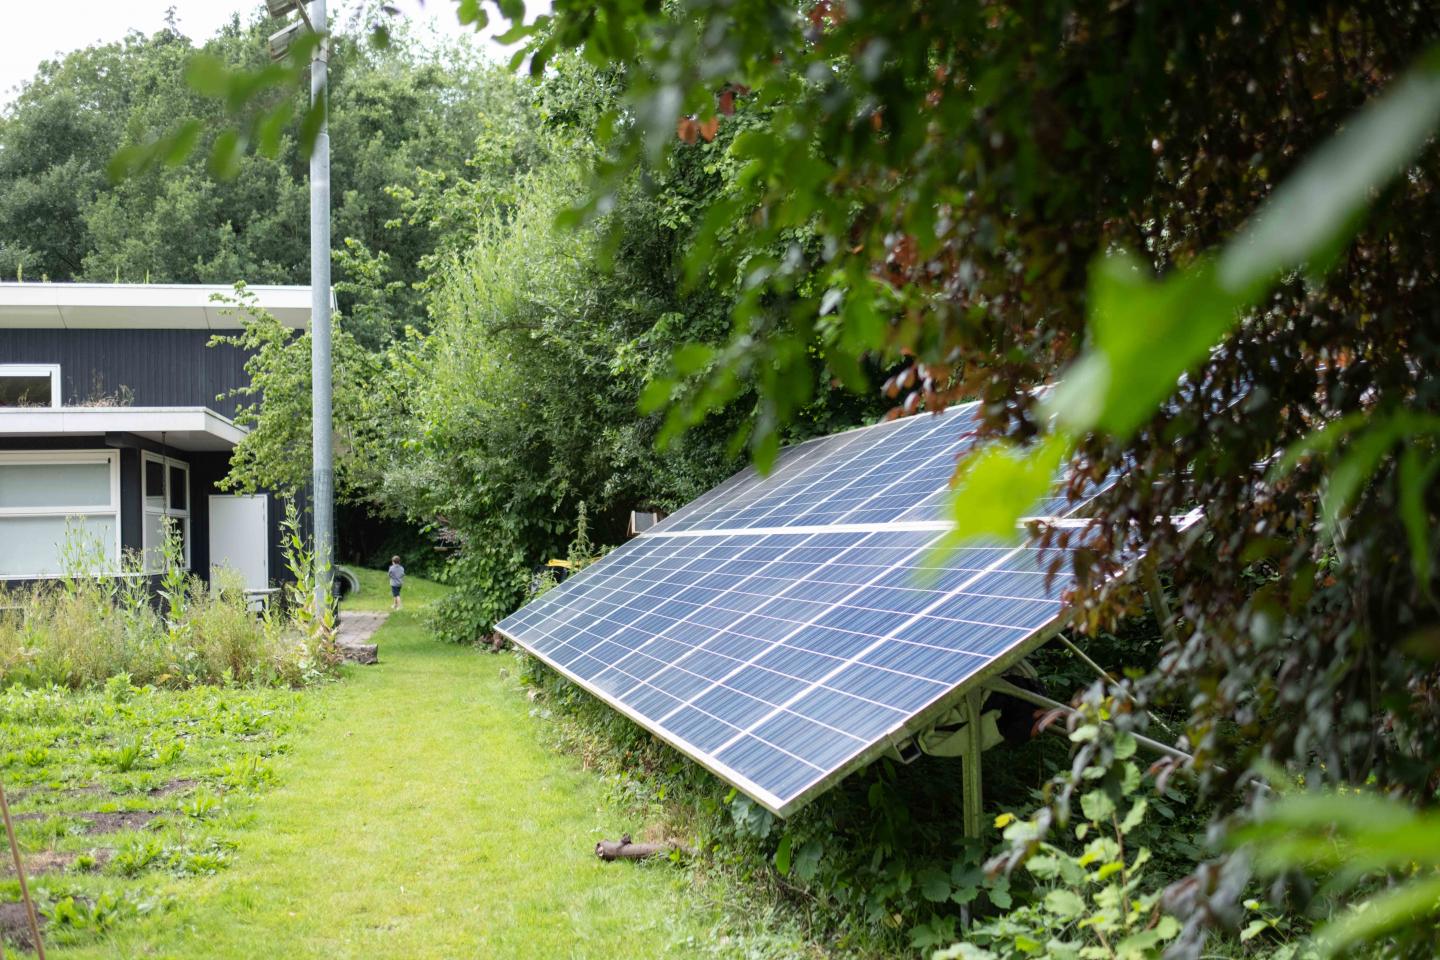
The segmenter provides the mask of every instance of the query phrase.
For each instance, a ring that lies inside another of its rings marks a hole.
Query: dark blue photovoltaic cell
[[[978,409],[974,404],[947,410],[941,415],[920,415],[816,440],[789,449],[770,476],[763,479],[749,469],[660,523],[653,531],[678,531],[892,522],[913,511],[924,498],[936,495],[927,514],[906,519],[936,519],[958,457],[974,443]]]
[[[918,712],[946,705],[966,681],[1059,619],[1068,578],[1049,575],[1054,564],[1068,570],[1064,552],[998,545],[932,553],[945,530],[939,519],[956,459],[974,441],[974,408],[959,408],[937,417],[916,417],[821,439],[784,450],[769,478],[743,472],[505,619],[496,628],[779,813],[786,813],[842,773],[907,733]]]

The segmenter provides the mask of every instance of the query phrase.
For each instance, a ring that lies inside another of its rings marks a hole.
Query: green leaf
[[[1270,470],[1269,477],[1272,482],[1292,471],[1304,457],[1315,455],[1329,456],[1350,433],[1369,422],[1371,414],[1366,411],[1356,411],[1327,424],[1292,444]]]
[[[699,373],[712,361],[715,355],[715,349],[702,343],[689,343],[675,350],[672,359],[672,364],[677,374],[681,377],[687,377]]]
[[[1113,748],[1114,757],[1121,760],[1129,758],[1135,754],[1139,743],[1132,734],[1121,730],[1116,735]]]
[[[1114,802],[1104,791],[1094,790],[1084,795],[1081,799],[1081,809],[1086,817],[1093,822],[1102,822],[1107,821],[1114,815],[1116,808]]]
[[[202,128],[201,122],[191,119],[182,124],[160,143],[163,150],[162,162],[167,166],[175,167],[184,162],[193,151],[198,141]]]
[[[1176,390],[1182,376],[1202,361],[1238,319],[1244,300],[1218,286],[1212,261],[1203,260],[1158,282],[1151,277],[1148,268],[1129,252],[1104,255],[1091,268],[1088,301],[1093,347],[1067,373],[1044,406],[1060,424],[1078,433],[1097,427],[1125,439],[1154,414],[1159,405]]]
[[[1423,923],[1433,923],[1440,914],[1440,877],[1427,877],[1408,881],[1395,888],[1364,901],[1317,932],[1316,941],[1325,956],[1337,955],[1362,942],[1370,941],[1404,926]]]
[[[952,888],[948,874],[944,871],[931,867],[921,872],[919,879],[921,894],[928,901],[938,903],[949,900],[952,892]]]
[[[955,526],[937,549],[946,551],[972,540],[989,536],[1011,543],[1020,539],[1020,518],[1055,487],[1061,462],[1071,451],[1070,437],[1053,433],[1039,444],[1023,448],[1007,440],[985,445],[963,463],[957,473],[957,488],[950,502],[950,514]]]
[[[1145,958],[1155,956],[1154,952],[1160,944],[1172,938],[1178,933],[1179,927],[1174,918],[1166,917],[1154,927],[1131,935],[1122,939],[1115,945],[1114,955],[1121,958]]]
[[[1035,955],[1040,954],[1044,952],[1044,947],[1041,942],[1023,934],[1016,934],[1014,941],[1014,945],[1016,949],[1024,953]]]
[[[257,151],[267,157],[277,157],[283,135],[293,116],[293,106],[289,100],[283,100],[271,110],[261,115],[256,124]]]
[[[1105,255],[1092,266],[1089,315],[1093,346],[1072,366],[1045,406],[1060,425],[1080,434],[1098,427],[1121,439],[1128,438],[1176,388],[1178,379],[1205,359],[1209,351],[1280,275],[1308,263],[1321,271],[1350,235],[1373,191],[1395,177],[1422,146],[1440,118],[1440,57],[1432,50],[1425,62],[1378,100],[1364,108],[1343,131],[1314,154],[1268,201],[1214,260],[1204,259],[1157,282],[1148,276],[1148,268],[1129,253]]]
[[[1087,907],[1083,899],[1073,891],[1066,889],[1057,889],[1049,891],[1045,896],[1043,902],[1046,909],[1051,913],[1069,920],[1077,918],[1086,912]]]
[[[1249,941],[1259,934],[1273,927],[1273,923],[1268,920],[1260,919],[1252,921],[1241,931],[1239,939],[1243,943]]]
[[[1128,834],[1143,821],[1148,808],[1148,801],[1142,797],[1137,799],[1120,824],[1121,834]]]
[[[814,839],[803,844],[795,857],[794,871],[798,879],[807,882],[813,879],[818,872],[819,865],[823,852],[822,844]]]
[[[772,469],[779,451],[780,439],[779,435],[773,429],[758,435],[752,446],[752,458],[756,468],[762,475],[768,473]]]
[[[774,856],[774,862],[777,872],[784,876],[788,876],[791,870],[792,864],[791,854],[793,841],[791,834],[787,833],[781,839]]]
[[[201,52],[190,57],[185,66],[185,79],[190,88],[200,95],[216,98],[223,98],[229,93],[232,82],[231,72],[221,58],[213,54]]]
[[[1440,457],[1433,456],[1426,462],[1415,445],[1409,445],[1401,456],[1398,481],[1400,514],[1406,530],[1411,552],[1412,569],[1419,584],[1428,586],[1432,573],[1429,526],[1429,515],[1424,499],[1440,467]]]
[[[302,116],[299,131],[299,141],[302,152],[307,156],[312,153],[326,118],[327,101],[325,97],[321,97],[309,106]]]
[[[1330,471],[1321,500],[1323,517],[1327,528],[1333,531],[1340,518],[1347,512],[1357,496],[1377,470],[1381,461],[1398,440],[1398,430],[1393,420],[1365,431],[1354,440],[1335,467]]]
[[[1029,858],[1025,863],[1027,870],[1040,879],[1052,879],[1059,875],[1059,863],[1056,857],[1046,854],[1038,854]]]
[[[219,179],[225,180],[232,179],[239,171],[244,149],[244,143],[239,133],[231,127],[221,131],[215,140],[211,150],[208,165],[212,174]]]

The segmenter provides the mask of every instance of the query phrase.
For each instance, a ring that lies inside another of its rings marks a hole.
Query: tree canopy
[[[224,107],[193,89],[186,72],[198,52],[248,70],[266,63],[267,20],[237,18],[198,48],[173,28],[81,49],[42,65],[0,119],[0,279],[98,282],[308,283],[308,162],[294,124],[278,140],[273,155],[247,153],[220,179],[201,153],[176,166],[156,167],[113,182],[107,174],[117,150],[151,140],[179,122],[200,121],[199,147],[208,148],[226,128]],[[425,313],[413,288],[437,242],[437,224],[402,215],[408,191],[462,171],[477,138],[490,125],[505,122],[511,78],[459,45],[433,52],[400,31],[383,50],[368,43],[363,32],[336,36],[329,66],[334,73],[332,188],[334,237],[348,241],[337,252],[337,287],[353,333],[376,346],[410,323],[423,326]],[[296,90],[273,93],[278,103],[303,104],[306,93]]]

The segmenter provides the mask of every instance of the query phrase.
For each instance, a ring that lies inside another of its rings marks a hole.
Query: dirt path
[[[527,703],[513,688],[513,660],[443,645],[425,636],[416,612],[392,615],[379,634],[381,666],[352,669],[346,682],[317,694],[320,716],[279,767],[282,784],[258,800],[251,825],[238,833],[237,865],[209,880],[176,886],[174,907],[117,933],[116,940],[63,954],[69,957],[349,958],[402,957],[575,958],[697,956],[715,918],[701,915],[687,901],[684,875],[668,863],[602,864],[592,855],[595,842],[630,828],[604,809],[600,780],[542,744]]]
[[[368,643],[384,624],[390,613],[383,611],[347,611],[341,618],[336,634],[337,640],[342,643]]]

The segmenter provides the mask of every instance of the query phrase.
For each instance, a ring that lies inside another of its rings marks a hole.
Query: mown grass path
[[[276,763],[282,783],[257,801],[250,826],[240,831],[236,866],[210,879],[176,883],[174,904],[154,917],[125,925],[104,942],[53,954],[58,957],[361,958],[580,958],[694,956],[711,923],[686,897],[683,874],[668,864],[602,864],[592,854],[595,841],[627,828],[606,809],[598,780],[541,742],[526,701],[514,689],[512,660],[438,643],[420,625],[424,590],[407,590],[407,611],[392,616],[379,633],[381,666],[350,669],[345,682],[315,693],[315,717],[288,757]]]

